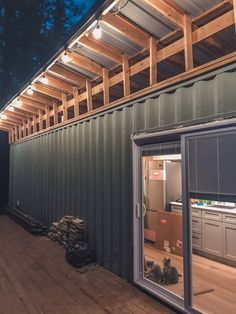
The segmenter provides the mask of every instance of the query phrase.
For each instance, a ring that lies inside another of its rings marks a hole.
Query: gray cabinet
[[[197,233],[201,234],[202,232],[202,219],[198,217],[192,217],[192,231],[193,233]]]
[[[236,261],[236,225],[231,223],[223,223],[223,257],[224,257],[231,260]]]
[[[203,251],[214,255],[221,256],[223,255],[223,249],[222,228],[222,222],[212,220],[208,219],[202,219],[202,247]]]
[[[192,232],[192,248],[195,249],[201,250],[202,248],[202,235],[198,233]]]

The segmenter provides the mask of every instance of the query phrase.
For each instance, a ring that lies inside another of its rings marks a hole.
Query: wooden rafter
[[[150,40],[150,58],[149,56],[150,62],[150,85],[157,83],[157,44],[155,38],[154,39],[151,35]]]
[[[27,105],[28,105],[35,108],[45,110],[45,105],[35,100],[28,98],[24,96],[20,96],[19,98],[22,102],[24,106],[24,104]]]
[[[19,108],[18,107],[14,107],[15,112],[18,112],[23,114],[27,113],[25,114],[31,114],[29,113],[33,114],[37,113],[37,109],[28,105],[25,104],[23,105]]]
[[[48,73],[53,74],[53,73],[59,75],[61,80],[63,80],[63,78],[74,82],[75,84],[76,82],[76,86],[85,86],[86,82],[86,78],[83,76],[77,73],[76,73],[72,70],[58,64],[54,64],[49,68]]]
[[[114,28],[124,36],[126,37],[137,44],[141,47],[143,47],[147,49],[149,48],[149,34],[146,33],[137,26],[132,23],[123,17],[116,15],[111,14],[113,13],[107,13],[102,19],[102,21],[109,25],[109,26]]]
[[[94,61],[82,55],[75,52],[68,52],[68,56],[70,57],[70,62],[88,71],[97,75],[102,76],[102,66]]]
[[[79,40],[80,43],[99,54],[100,54],[113,61],[119,64],[122,64],[122,52],[112,46],[107,44],[100,40],[97,40],[91,37],[85,36]]]
[[[178,11],[175,8],[175,7],[168,3],[163,0],[144,0],[146,3],[156,10],[165,17],[169,19],[169,20],[177,25],[182,28],[184,27],[183,19],[183,15]]]
[[[54,89],[49,87],[50,86],[46,86],[40,83],[34,83],[33,82],[32,87],[33,90],[46,95],[53,98],[60,100],[61,100],[61,93],[58,91]]]
[[[184,14],[183,24],[184,36],[184,43],[185,61],[185,67],[186,71],[191,69],[192,67],[193,69],[193,49],[192,30],[192,26],[191,21],[187,14]]]
[[[49,96],[45,95],[42,94],[36,91],[33,91],[35,92],[31,95],[30,95],[26,92],[23,94],[24,98],[27,98],[38,102],[44,105],[50,105],[52,104],[52,100]]]
[[[45,73],[44,75],[47,80],[48,80],[48,84],[45,85],[56,89],[61,92],[66,92],[64,93],[72,94],[73,92],[73,85],[72,85],[68,83],[63,81],[64,80],[59,79],[54,76],[50,74]]]

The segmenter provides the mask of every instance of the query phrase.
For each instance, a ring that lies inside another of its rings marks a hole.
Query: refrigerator
[[[181,161],[174,161],[174,162],[163,160],[156,160],[152,157],[145,157],[143,163],[143,186],[144,212],[145,210],[144,219],[144,234],[146,239],[155,242],[157,235],[158,212],[170,211],[170,202],[175,200],[181,198]]]

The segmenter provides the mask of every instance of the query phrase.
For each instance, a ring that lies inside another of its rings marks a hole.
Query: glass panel
[[[142,151],[142,172],[143,178],[142,182],[143,190],[144,226],[144,277],[156,284],[157,287],[160,287],[178,296],[183,298],[184,294],[183,261],[183,243],[182,220],[182,199],[181,168],[181,162],[180,147],[179,143],[167,143],[152,147],[144,147]]]
[[[192,239],[192,276],[193,298],[193,306],[202,312],[218,314],[227,313],[235,313],[236,305],[236,244],[236,212],[235,203],[229,202],[222,202],[211,200],[195,199],[191,199]]]

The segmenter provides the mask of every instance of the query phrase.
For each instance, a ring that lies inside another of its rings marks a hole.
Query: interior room
[[[184,297],[183,239],[182,206],[181,153],[163,155],[163,152],[142,157],[144,229],[144,277],[155,283],[157,287],[163,288],[182,298]],[[190,198],[190,216],[192,247],[192,294],[193,306],[201,312],[214,313],[233,312],[236,307],[235,289],[236,279],[236,250],[235,246],[236,234],[236,212],[235,203]]]

